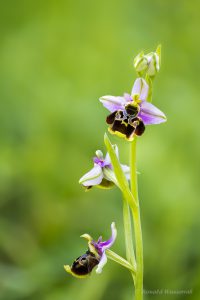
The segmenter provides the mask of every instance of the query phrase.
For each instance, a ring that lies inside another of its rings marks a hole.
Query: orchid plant
[[[110,250],[117,236],[117,232],[114,221],[111,225],[112,236],[106,241],[102,241],[102,236],[96,241],[88,234],[81,235],[88,241],[88,250],[74,261],[71,266],[65,265],[64,267],[67,272],[78,278],[84,278],[88,276],[96,266],[96,272],[101,273],[103,268],[107,261],[108,257],[129,270],[132,276],[135,289],[135,300],[143,300],[143,247],[140,214],[140,209],[138,193],[136,161],[136,149],[137,137],[143,134],[147,125],[158,124],[162,123],[166,121],[166,116],[162,111],[152,104],[152,88],[154,79],[160,69],[161,57],[161,46],[159,45],[155,52],[145,54],[142,52],[137,55],[133,64],[138,76],[134,82],[132,90],[130,94],[125,93],[123,96],[102,96],[99,100],[110,113],[106,119],[109,132],[130,142],[130,166],[121,164],[119,158],[119,153],[117,145],[113,145],[105,132],[104,141],[108,153],[104,156],[100,150],[96,150],[96,155],[93,159],[94,166],[91,170],[81,177],[79,182],[87,190],[95,186],[96,187],[108,189],[117,186],[123,194],[123,211],[126,259],[122,257]],[[134,227],[134,236],[133,232]]]

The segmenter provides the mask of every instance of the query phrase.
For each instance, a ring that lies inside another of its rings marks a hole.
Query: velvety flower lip
[[[103,154],[100,150],[96,150],[96,156],[93,158],[94,166],[92,169],[80,178],[79,183],[83,185],[83,186],[87,188],[92,188],[90,187],[95,186],[105,188],[111,188],[115,183],[117,186],[117,181],[113,170],[110,157],[108,153],[106,155],[104,159]],[[127,179],[130,179],[130,169],[128,166],[121,164],[121,166],[126,175]],[[119,155],[118,148],[115,144],[114,147],[117,156],[119,159]]]
[[[94,241],[92,237],[88,234],[83,234],[81,237],[85,238],[88,242],[88,249],[85,254],[82,255],[75,260],[71,266],[67,265],[64,266],[65,270],[72,275],[79,278],[84,278],[89,274],[90,274],[94,267],[97,266],[96,273],[101,273],[103,268],[107,262],[106,250],[110,248],[113,244],[115,241],[117,235],[117,231],[114,222],[112,222],[111,227],[111,231],[112,233],[110,238],[106,241],[102,241],[102,237],[101,237],[96,241]]]
[[[149,87],[146,81],[142,78],[137,78],[134,83],[132,90],[130,94],[125,93],[123,97],[108,96],[104,96],[99,99],[103,106],[107,108],[111,113],[107,118],[106,121],[110,126],[109,128],[110,132],[118,135],[124,137],[129,140],[133,140],[134,135],[142,135],[145,129],[145,125],[158,124],[162,123],[166,121],[166,117],[163,112],[151,103],[147,101],[149,91]]]

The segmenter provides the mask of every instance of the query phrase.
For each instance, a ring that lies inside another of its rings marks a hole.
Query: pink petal
[[[155,124],[159,124],[164,122],[167,120],[166,117],[162,111],[157,108],[157,107],[150,103],[146,101],[142,101],[140,105],[140,111],[138,115],[143,121],[145,125]]]
[[[115,225],[114,221],[113,223],[112,221],[111,228],[112,234],[109,240],[108,240],[104,242],[99,243],[99,247],[103,248],[102,249],[102,251],[106,251],[105,250],[110,248],[113,244],[115,241],[117,235],[117,231]]]
[[[146,82],[143,78],[137,78],[134,83],[131,94],[131,96],[133,96],[137,94],[140,96],[140,100],[146,100],[148,95],[149,88],[147,83]]]
[[[108,96],[104,96],[99,99],[101,103],[102,103],[105,108],[106,108],[111,112],[113,112],[117,110],[122,110],[127,101],[126,101],[124,97],[117,96],[113,96],[107,95]]]

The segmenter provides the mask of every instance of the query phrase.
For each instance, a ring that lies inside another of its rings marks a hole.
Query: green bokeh
[[[200,2],[191,0],[163,1],[157,0],[87,1],[16,1],[9,0],[0,2],[0,191],[0,300],[75,300],[125,300],[134,299],[131,278],[127,271],[110,261],[100,276],[95,274],[84,280],[78,280],[65,273],[63,265],[71,262],[85,250],[85,241],[78,238],[83,233],[88,232],[96,238],[101,234],[106,238],[110,235],[110,223],[115,220],[118,230],[118,238],[113,249],[124,256],[124,246],[121,195],[117,189],[109,191],[94,189],[87,193],[78,185],[79,178],[92,167],[91,158],[97,148],[104,149],[103,136],[106,130],[105,117],[107,112],[97,100],[104,94],[120,95],[131,90],[135,75],[132,65],[133,56],[143,49],[149,51],[155,49],[158,43],[162,43],[162,67],[154,86],[154,103],[168,116],[168,122],[159,126],[148,127],[138,146],[139,185],[143,227],[145,272],[144,283],[145,290],[163,290],[163,295],[146,295],[145,299],[200,300],[200,250],[199,233],[200,227],[199,208],[199,164],[200,142],[199,118],[200,102],[199,98],[200,42],[199,38],[200,18]],[[112,136],[112,141],[119,143],[121,162],[128,163],[128,143]],[[164,290],[192,290],[192,295],[164,295]]]

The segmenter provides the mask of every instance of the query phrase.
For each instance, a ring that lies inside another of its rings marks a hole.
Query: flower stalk
[[[126,256],[127,260],[133,265],[136,270],[136,261],[133,244],[133,239],[132,226],[130,210],[128,203],[125,198],[123,201],[123,212],[124,228],[125,238]]]
[[[130,149],[130,156],[131,178],[131,191],[137,204],[137,209],[132,211],[134,227],[135,238],[136,248],[136,258],[137,270],[135,280],[135,299],[138,300],[142,300],[143,298],[143,248],[142,233],[140,215],[140,210],[138,192],[137,176],[136,161],[136,145],[137,143],[136,138],[131,142]]]

